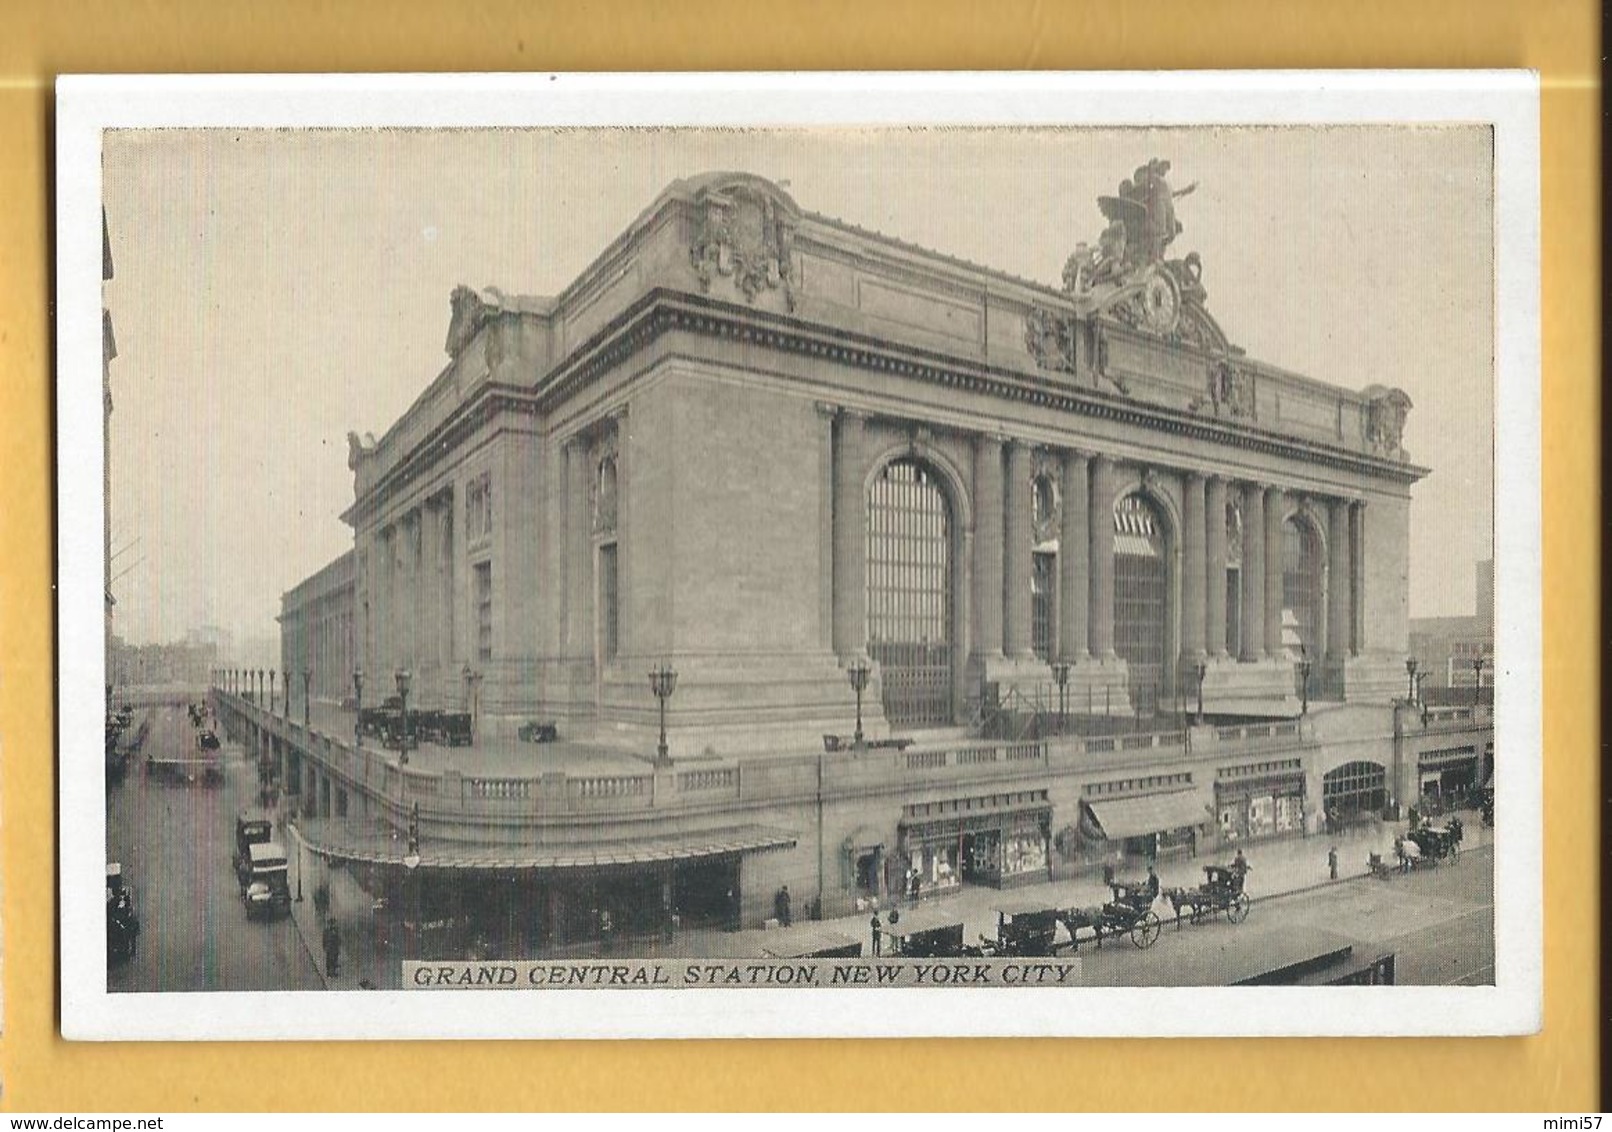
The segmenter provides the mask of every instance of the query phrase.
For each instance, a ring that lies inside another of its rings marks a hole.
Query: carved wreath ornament
[[[758,295],[769,289],[782,289],[789,307],[793,310],[796,269],[793,243],[796,221],[789,204],[757,185],[746,182],[733,182],[704,189],[695,198],[699,209],[698,232],[690,256],[704,292],[718,276],[731,277],[748,302],[753,303]]]

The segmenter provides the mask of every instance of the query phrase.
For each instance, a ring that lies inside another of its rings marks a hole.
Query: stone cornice
[[[1426,468],[1137,401],[1104,391],[1069,388],[1038,375],[997,367],[809,322],[797,317],[757,310],[686,292],[655,288],[642,295],[530,388],[486,382],[375,482],[342,518],[352,525],[396,486],[413,478],[423,455],[432,456],[452,446],[481,422],[507,408],[542,416],[667,333],[686,333],[753,345],[1078,416],[1124,424],[1149,431],[1411,484],[1429,473]]]

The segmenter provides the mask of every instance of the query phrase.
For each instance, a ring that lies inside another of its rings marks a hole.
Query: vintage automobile
[[[250,849],[253,845],[271,842],[273,838],[273,823],[266,813],[247,810],[238,815],[236,820],[234,847],[232,853],[232,866],[243,889],[247,886],[247,877],[250,871]]]
[[[949,958],[982,956],[982,949],[964,944],[964,926],[961,921],[939,912],[919,911],[900,918],[884,927],[882,933],[886,941],[883,950],[886,955],[907,958]]]
[[[115,862],[107,864],[106,894],[108,959],[113,961],[129,959],[134,955],[139,931],[139,921],[134,909],[132,890],[124,883],[121,864]]]
[[[221,744],[215,732],[205,729],[199,733],[197,744],[199,749],[205,751],[221,751]]]
[[[1057,942],[1058,925],[1065,914],[1062,910],[1031,899],[996,905],[998,924],[996,938],[981,936],[981,943],[986,954],[1007,957],[1047,957],[1055,955],[1061,949],[1072,945],[1072,941]]]
[[[811,924],[769,932],[763,942],[761,950],[766,957],[780,959],[827,958],[854,958],[862,956],[863,946],[860,941],[843,932]]]
[[[289,914],[291,901],[288,878],[288,862],[285,848],[275,841],[252,843],[248,848],[247,868],[243,883],[242,898],[248,919]]]

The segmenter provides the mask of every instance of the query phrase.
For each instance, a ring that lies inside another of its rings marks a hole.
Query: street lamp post
[[[352,674],[355,693],[354,751],[358,751],[361,745],[362,725],[362,697],[364,674],[361,668],[355,668]]]
[[[410,728],[407,704],[411,678],[409,669],[398,669],[395,675],[396,686],[401,702],[400,765],[405,766],[409,763]]]
[[[1298,664],[1301,686],[1301,714],[1307,714],[1308,708],[1308,690],[1312,663],[1307,654],[1307,650],[1301,644],[1301,658]]]
[[[418,935],[420,928],[420,918],[418,880],[418,868],[421,862],[419,850],[419,806],[416,801],[411,808],[408,827],[407,850],[402,862],[407,870],[409,893],[409,903],[408,916],[412,926],[414,947],[410,950],[419,955]]]
[[[305,728],[310,727],[310,697],[311,671],[307,668],[303,668],[302,674],[304,689],[304,722]]]
[[[275,695],[276,670],[269,668],[268,673],[269,690],[268,709],[270,714],[274,714],[276,700]]]
[[[1474,707],[1478,706],[1481,702],[1482,672],[1486,662],[1481,656],[1473,659],[1475,691],[1474,689]]]
[[[656,764],[663,766],[669,763],[669,750],[667,741],[666,718],[666,702],[674,692],[677,680],[677,673],[667,664],[663,663],[649,673],[652,691],[659,701],[659,740],[657,750]]]
[[[860,749],[864,742],[862,711],[862,699],[870,678],[870,669],[866,662],[859,659],[847,669],[847,675],[856,697],[856,720],[853,744]]]
[[[293,819],[287,823],[293,837],[297,844],[297,882],[295,898],[295,902],[303,902],[302,867],[303,846],[299,827]]]
[[[1196,663],[1194,668],[1197,683],[1196,692],[1197,698],[1195,723],[1201,726],[1204,722],[1203,690],[1208,666],[1206,660],[1200,658]]]
[[[1064,733],[1066,726],[1067,696],[1067,685],[1071,667],[1069,662],[1061,660],[1051,665],[1054,678],[1059,691],[1058,727],[1060,735]]]
[[[480,673],[470,667],[468,663],[463,666],[462,675],[465,685],[465,710],[470,722],[471,733],[470,741],[473,746],[476,740],[477,727],[478,703],[476,693],[476,685],[480,678]]]
[[[1406,668],[1408,679],[1408,702],[1414,703],[1416,699],[1416,675],[1419,667],[1418,662],[1415,658],[1408,658],[1406,662]]]

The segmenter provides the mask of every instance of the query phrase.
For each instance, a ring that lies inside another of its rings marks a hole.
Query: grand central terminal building
[[[1375,813],[1416,796],[1422,760],[1492,765],[1492,726],[1482,708],[1418,710],[1407,668],[1409,499],[1424,469],[1401,446],[1410,398],[1381,384],[1345,390],[1246,356],[1209,314],[1210,267],[1232,287],[1240,267],[1185,254],[1167,162],[1151,160],[1092,210],[1097,241],[1073,249],[1060,287],[1017,278],[807,211],[775,183],[724,172],[673,183],[560,295],[531,297],[461,287],[452,294],[446,365],[380,438],[350,435],[352,552],[285,596],[282,672],[312,671],[313,695],[346,703],[354,667],[367,674],[367,701],[408,671],[411,707],[471,713],[476,743],[412,758],[264,711],[225,673],[228,713],[299,797],[310,850],[383,886],[403,855],[396,832],[408,828],[417,869],[459,891],[508,892],[504,929],[530,949],[584,936],[599,904],[758,923],[781,884],[828,916],[921,877],[924,891],[1052,878],[1128,850],[1145,855],[1320,828],[1324,814]],[[675,671],[675,687],[652,691],[651,670]]]

